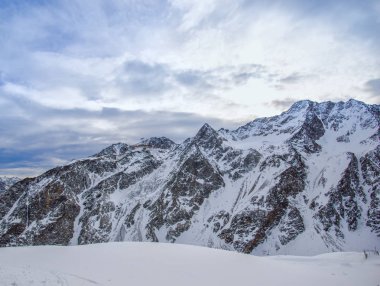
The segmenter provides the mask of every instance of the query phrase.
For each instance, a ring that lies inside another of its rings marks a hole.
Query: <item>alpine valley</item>
[[[179,145],[164,137],[147,139],[133,145],[121,143],[111,145],[97,154],[50,170],[38,177],[21,180],[0,193],[0,246],[31,245],[73,245],[115,241],[149,241],[191,244],[232,250],[260,255],[277,254],[310,255],[335,251],[357,251],[380,248],[380,106],[351,100],[339,103],[302,101],[296,103],[287,111],[277,116],[257,119],[235,130],[215,130],[206,123],[194,137],[190,137]]]

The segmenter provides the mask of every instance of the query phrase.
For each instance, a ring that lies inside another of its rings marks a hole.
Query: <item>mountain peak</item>
[[[208,123],[204,123],[200,130],[213,130],[214,132],[214,130]]]
[[[206,138],[218,136],[218,132],[207,123],[205,123],[197,133],[194,138],[197,140],[199,140],[206,139]]]
[[[216,130],[215,130],[207,123],[205,123],[200,129],[197,133],[195,137],[198,138],[203,138],[203,137],[217,134]]]
[[[293,104],[289,109],[287,112],[298,111],[309,108],[311,106],[317,103],[314,102],[309,100],[302,100],[294,103]]]
[[[36,178],[19,182],[8,191],[0,193],[0,246],[34,244],[83,244],[128,240],[188,243],[221,248],[256,254],[314,254],[331,251],[373,249],[380,246],[379,168],[380,148],[378,136],[380,110],[378,105],[361,105],[359,101],[317,103],[306,100],[293,104],[291,109],[277,116],[258,119],[234,131],[222,130],[217,132],[206,122],[195,135],[178,146],[167,137],[152,137],[132,146],[122,143],[111,145],[89,160],[79,160],[72,164],[51,170]],[[166,150],[150,150],[168,147]]]
[[[195,142],[199,145],[206,149],[215,148],[213,147],[220,146],[225,139],[219,135],[219,133],[208,124],[206,122],[200,129],[197,133],[195,137],[193,138],[193,142]]]

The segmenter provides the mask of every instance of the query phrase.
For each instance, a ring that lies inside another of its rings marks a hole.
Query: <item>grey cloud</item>
[[[129,95],[161,95],[170,90],[175,90],[178,86],[182,86],[190,92],[198,93],[212,93],[218,90],[228,89],[236,86],[243,85],[250,79],[264,77],[267,69],[264,66],[255,64],[247,64],[239,66],[223,66],[218,68],[206,70],[187,69],[181,70],[171,68],[170,65],[158,63],[148,63],[136,60],[125,62],[123,72],[115,81],[118,87],[124,92]]]
[[[115,80],[121,89],[128,94],[146,95],[157,94],[162,93],[171,89],[172,85],[170,82],[170,72],[166,66],[162,64],[156,63],[147,63],[136,60],[132,61],[125,62],[123,69],[124,73],[120,77]]]
[[[244,64],[246,65],[234,66],[221,66],[221,67],[204,71],[196,70],[188,70],[177,72],[176,73],[175,77],[179,83],[188,87],[195,87],[208,90],[227,89],[237,86],[246,84],[250,79],[255,78],[261,78],[266,76],[266,69],[264,66],[255,64]]]
[[[198,87],[202,88],[207,89],[214,87],[213,85],[208,82],[212,78],[209,76],[211,76],[209,72],[204,72],[193,70],[186,70],[184,71],[180,71],[175,74],[175,78],[177,82],[181,85],[188,87]]]
[[[220,75],[219,83],[227,83],[230,87],[242,85],[246,84],[250,79],[258,78],[262,78],[268,81],[268,70],[266,66],[255,64],[244,64],[246,65],[234,66],[228,66],[215,70],[215,73]]]
[[[158,74],[164,74],[166,70],[166,66],[162,64],[153,63],[146,63],[141,61],[135,60],[130,60],[132,61],[127,61],[124,65],[124,70],[128,73],[132,73],[138,75],[145,75],[149,76],[153,75],[154,76]]]
[[[104,108],[100,111],[92,111],[81,109],[62,110],[50,109],[22,99],[14,99],[6,106],[18,109],[29,116],[21,117],[16,114],[1,112],[0,117],[1,124],[0,129],[0,174],[27,175],[33,175],[40,170],[45,170],[72,159],[85,157],[96,153],[110,144],[118,142],[124,142],[131,144],[138,142],[142,138],[147,138],[153,136],[165,136],[177,142],[181,142],[188,137],[194,136],[198,129],[206,122],[217,128],[224,127],[228,128],[235,127],[235,123],[211,117],[203,117],[196,114],[175,112],[148,112],[140,110],[126,111],[114,108]],[[106,124],[104,128],[99,129],[97,125]],[[4,110],[4,103],[0,103],[0,109]],[[7,99],[9,95],[2,95]],[[39,170],[32,173],[32,169]]]
[[[290,83],[290,84],[298,82],[304,77],[302,76],[297,73],[294,73],[281,79],[280,80],[281,83]]]
[[[249,79],[257,77],[258,76],[253,73],[249,72],[242,72],[233,75],[234,81],[239,84],[243,84],[247,82]]]
[[[270,105],[270,106],[284,110],[289,108],[291,105],[297,101],[296,99],[286,98],[285,99],[275,100],[272,101],[267,104]]]
[[[380,99],[380,78],[376,78],[378,79],[372,79],[366,82],[364,86],[364,89],[368,92],[373,96],[375,97],[379,97]]]
[[[127,62],[124,69],[125,74],[116,79],[116,83],[123,93],[129,96],[134,96],[138,95],[147,96],[162,96],[167,92],[174,88],[172,78],[174,76],[178,83],[189,88],[195,87],[196,82],[186,81],[186,77],[185,73],[181,73],[177,74],[172,70],[165,66],[157,63],[151,64],[144,63],[136,60],[137,61]]]
[[[311,79],[316,78],[316,76],[311,74],[293,73],[292,74],[284,76],[282,76],[279,74],[272,75],[267,77],[269,80],[273,80],[274,84],[274,87],[280,90],[286,89],[289,85],[297,84]]]
[[[306,80],[314,77],[313,75],[307,74],[295,73],[293,73],[289,75],[281,78],[279,80],[280,83],[285,84],[292,84],[300,82],[304,80]]]

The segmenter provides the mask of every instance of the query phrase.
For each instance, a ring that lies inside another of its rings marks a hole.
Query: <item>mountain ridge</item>
[[[6,190],[17,182],[21,180],[20,178],[16,177],[12,177],[0,176],[0,192],[4,191]]]
[[[38,177],[18,182],[0,196],[0,245],[51,244],[82,244],[124,240],[173,242],[195,244],[256,254],[315,254],[328,251],[357,250],[380,247],[380,169],[379,160],[380,156],[379,137],[380,107],[353,100],[338,103],[328,102],[318,103],[306,100],[292,104],[290,109],[276,116],[256,119],[232,131],[223,128],[216,131],[206,122],[195,135],[178,144],[165,137],[153,137],[132,145],[122,143],[114,144],[93,155],[50,170]]]

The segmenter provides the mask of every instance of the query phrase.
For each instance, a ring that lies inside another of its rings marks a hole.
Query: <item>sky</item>
[[[371,104],[380,104],[380,0],[287,0],[52,0],[0,0],[0,175],[35,176],[52,167],[64,164],[73,159],[89,156],[116,142],[134,143],[153,136],[165,136],[179,143],[191,136],[206,122],[215,128],[234,128],[260,117],[276,115],[287,109],[297,100],[308,99],[315,101],[343,101],[353,98]]]

